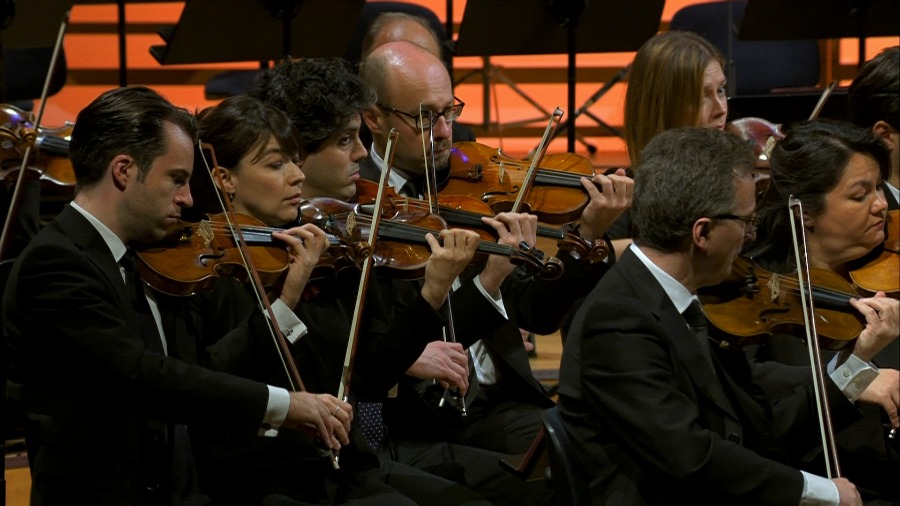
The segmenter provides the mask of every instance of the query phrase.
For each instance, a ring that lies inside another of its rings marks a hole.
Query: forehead
[[[870,156],[859,153],[854,153],[849,159],[847,164],[842,170],[837,186],[840,187],[871,186],[878,183],[880,176],[879,166],[876,160]]]
[[[725,80],[725,76],[721,64],[717,60],[713,59],[708,63],[704,72],[704,85],[717,84],[720,82]]]
[[[446,69],[441,64],[418,68],[411,65],[401,69],[397,69],[388,95],[392,103],[390,105],[409,112],[418,111],[419,103],[431,110],[440,110],[452,104],[453,100],[452,86]]]

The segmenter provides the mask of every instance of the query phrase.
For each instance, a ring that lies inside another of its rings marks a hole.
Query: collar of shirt
[[[98,219],[74,202],[71,202],[70,205],[90,222],[100,234],[106,244],[109,248],[116,262],[119,262],[124,255],[127,248],[123,241],[104,224]]]
[[[403,173],[395,168],[391,169],[388,180],[388,185],[396,191],[399,192],[402,187],[407,183],[408,179],[403,174]],[[373,149],[370,153],[372,160],[381,172],[385,164],[384,158]]]
[[[887,182],[885,182],[885,186],[886,186],[893,196],[894,200],[900,202],[900,189]]]
[[[679,313],[683,313],[696,297],[685,287],[673,277],[664,271],[651,261],[635,244],[628,246],[635,254],[640,261],[644,264],[653,276],[660,284],[667,295],[672,302]]]

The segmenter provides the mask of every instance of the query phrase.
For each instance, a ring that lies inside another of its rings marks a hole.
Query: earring
[[[227,195],[229,202],[233,202],[233,201],[235,197],[235,193],[233,192],[229,192]]]

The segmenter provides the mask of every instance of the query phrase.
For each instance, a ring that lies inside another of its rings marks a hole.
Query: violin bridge
[[[209,220],[202,220],[197,228],[198,234],[203,241],[205,248],[210,248],[215,235],[211,224]]]
[[[352,236],[357,225],[355,215],[354,213],[349,213],[346,220],[346,231],[348,236]]]
[[[770,298],[770,302],[774,302],[779,298],[780,292],[780,285],[777,276],[771,276],[767,284],[769,291]]]
[[[505,177],[505,172],[506,170],[505,163],[502,161],[499,162],[498,179],[498,183],[502,183]]]

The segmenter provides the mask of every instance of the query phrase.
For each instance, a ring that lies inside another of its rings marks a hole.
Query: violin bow
[[[371,254],[363,262],[357,297],[351,324],[350,334],[345,354],[342,372],[337,397],[348,402],[351,383],[352,367],[354,363],[363,311],[366,292],[374,262]],[[384,164],[379,183],[378,192],[374,205],[374,211],[371,219],[369,236],[368,240],[370,248],[374,253],[382,216],[382,206],[395,151],[394,146],[399,135],[395,128],[391,128],[385,149]],[[351,225],[348,221],[348,230]]]
[[[549,141],[552,137],[560,122],[563,112],[558,106],[551,115],[540,143],[532,159],[515,201],[510,212],[520,212],[524,204],[525,197],[533,183],[537,175],[537,168],[545,155],[549,145]]]
[[[808,349],[812,371],[813,384],[816,391],[816,399],[822,442],[823,454],[825,458],[826,475],[829,479],[841,476],[836,444],[824,380],[824,375],[821,358],[818,335],[815,322],[812,293],[809,289],[812,285],[809,270],[805,231],[802,225],[803,210],[800,200],[791,195],[788,200],[792,237],[805,325]],[[802,221],[799,227],[797,221]]]
[[[279,327],[261,279],[251,257],[241,228],[234,218],[236,213],[229,199],[222,197],[221,192],[214,192],[220,204],[224,211],[225,219],[237,246],[243,263],[247,270],[251,280],[255,296],[266,312],[267,325],[274,342],[289,382],[292,391],[302,391],[306,390],[293,357],[287,340]],[[212,181],[215,186],[218,177],[219,188],[223,188],[220,171],[214,170],[219,168],[213,146],[198,140],[198,145],[201,157]],[[327,452],[334,469],[339,469],[338,457],[335,451]],[[211,165],[204,154],[204,150],[208,150],[212,161]]]
[[[69,22],[71,8],[64,13],[51,57],[40,100],[40,107],[33,126],[34,131],[23,136],[23,141],[26,146],[9,206],[9,208],[0,238],[0,259],[3,259],[10,238],[12,223],[17,213],[19,201],[21,197],[21,189],[28,162],[44,112],[48,96],[53,73]]]
[[[438,201],[436,170],[434,151],[434,124],[429,129],[430,155],[426,145],[424,127],[426,114],[430,125],[433,112],[425,110],[423,104],[419,104],[419,121],[423,151],[423,160],[425,164],[426,188],[427,202],[432,213],[440,216],[440,207]],[[454,325],[451,299],[447,296],[446,307],[447,324],[444,328],[443,337],[445,342],[457,342]],[[467,416],[466,397],[458,396],[457,408],[459,409],[461,416]],[[439,407],[443,407],[447,394],[451,391],[448,386],[439,402]],[[429,157],[431,162],[429,166]]]

